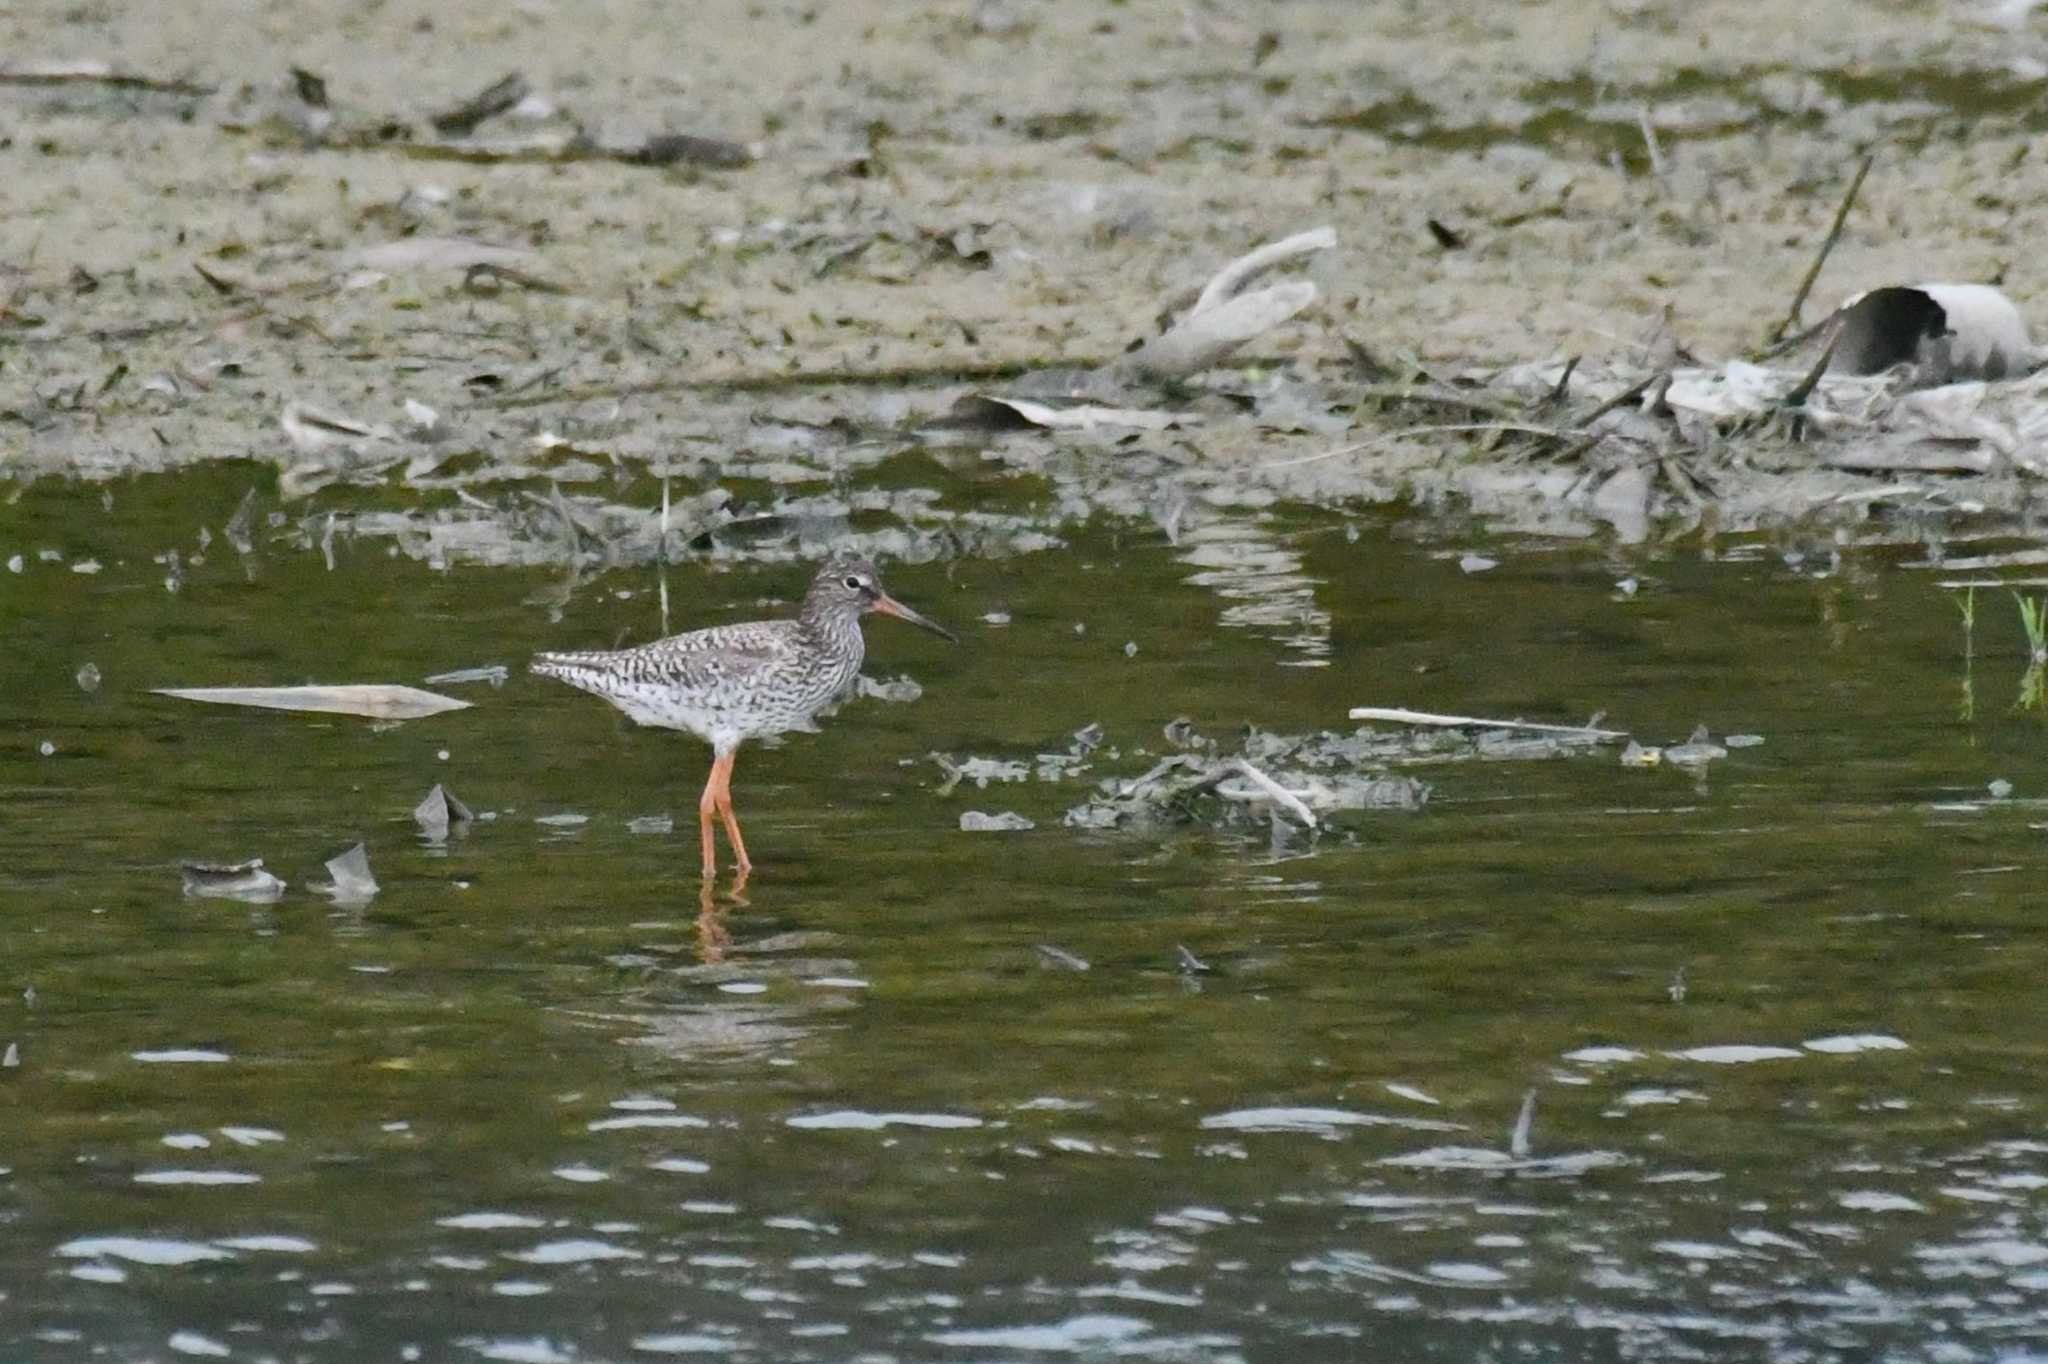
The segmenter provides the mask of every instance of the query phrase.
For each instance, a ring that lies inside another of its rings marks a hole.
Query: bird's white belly
[[[743,740],[794,731],[816,732],[813,715],[838,693],[824,694],[821,689],[808,689],[805,694],[784,694],[772,700],[761,695],[702,693],[684,696],[674,688],[652,682],[615,687],[607,697],[628,717],[640,725],[688,731],[722,749]]]

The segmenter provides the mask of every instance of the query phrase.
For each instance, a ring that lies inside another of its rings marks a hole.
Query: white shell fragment
[[[1979,284],[1922,284],[1876,288],[1853,296],[1836,312],[1840,327],[1831,368],[1847,374],[1876,374],[1902,363],[1919,368],[1923,382],[1945,383],[1955,379],[1999,379],[2025,371],[2031,345],[2026,324],[2016,305],[1996,287]]]
[[[253,903],[269,903],[278,899],[286,887],[286,882],[266,870],[261,858],[233,864],[215,864],[192,862],[180,864],[184,894],[190,896],[233,899]]]
[[[274,687],[156,688],[154,694],[207,703],[239,705],[279,710],[346,714],[386,720],[412,719],[470,707],[472,703],[404,685],[380,684],[357,684],[353,685]]]

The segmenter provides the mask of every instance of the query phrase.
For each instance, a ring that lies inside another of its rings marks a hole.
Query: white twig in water
[[[1242,757],[1235,760],[1236,769],[1277,803],[1294,815],[1310,828],[1318,827],[1319,822],[1313,811],[1295,795],[1287,790]]]
[[[1491,719],[1421,712],[1400,708],[1356,707],[1349,710],[1349,718],[1355,720],[1377,720],[1422,726],[1469,728],[1515,729],[1538,732],[1584,736],[1607,740],[1621,740],[1629,737],[1628,733],[1575,725],[1562,725],[1514,720]]]
[[[1510,1155],[1518,1160],[1528,1158],[1530,1151],[1530,1137],[1536,1103],[1537,1091],[1532,1088],[1526,1091],[1518,1117],[1511,1132],[1509,1146]]]

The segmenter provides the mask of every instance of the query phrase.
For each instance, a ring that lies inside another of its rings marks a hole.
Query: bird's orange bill
[[[959,639],[954,633],[884,593],[878,591],[874,597],[871,609],[879,613],[896,617],[957,644]]]

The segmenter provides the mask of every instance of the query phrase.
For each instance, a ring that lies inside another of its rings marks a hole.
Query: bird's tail
[[[557,679],[585,690],[594,690],[602,671],[599,665],[602,655],[591,653],[563,652],[542,652],[533,656],[529,663],[529,671],[534,674]]]

